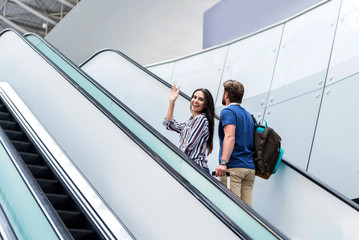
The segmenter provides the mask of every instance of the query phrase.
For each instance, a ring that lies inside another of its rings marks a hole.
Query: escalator
[[[12,226],[17,230],[17,237],[37,239],[56,239],[48,234],[51,230],[46,230],[45,223],[49,222],[59,239],[116,239],[120,236],[124,239],[134,239],[131,235],[113,215],[90,185],[40,123],[9,84],[5,82],[0,82],[0,139],[12,157],[6,164],[2,163],[3,167],[10,164],[26,184],[31,193],[33,204],[38,205],[45,216],[42,223],[31,216],[26,217],[26,212],[32,212],[31,207],[24,191],[13,185],[14,189],[8,190],[5,184],[1,186],[1,203],[6,206],[5,210],[11,217]],[[23,195],[25,201],[21,202],[23,210],[19,210],[11,196],[20,199]],[[4,175],[6,182],[14,182],[6,176],[11,173],[7,169]]]
[[[74,239],[104,239],[98,233],[96,229],[90,221],[85,216],[82,209],[77,204],[71,195],[55,173],[53,171],[48,163],[29,139],[24,131],[9,111],[2,100],[0,98],[0,125],[23,160],[24,163],[34,179],[40,187],[46,197],[58,215],[68,231]]]
[[[357,205],[314,177],[288,162],[284,161],[277,174],[272,176],[270,181],[265,181],[257,178],[254,193],[254,199],[262,199],[255,203],[254,209],[259,213],[249,210],[255,216],[263,216],[282,232],[291,238],[310,238],[322,236],[327,236],[327,239],[354,239],[358,232],[357,228],[344,227],[343,222],[349,225],[359,223],[358,214],[359,209]],[[169,85],[159,78],[119,52],[111,50],[103,50],[89,59],[82,67],[87,74],[80,71],[64,57],[53,49],[44,41],[31,34],[26,36],[41,51],[63,69],[73,69],[69,73],[76,70],[77,77],[85,82],[86,78],[109,96],[111,104],[105,101],[102,104],[112,111],[116,112],[115,104],[123,105],[122,101],[138,114],[130,113],[138,119],[144,119],[152,125],[146,127],[152,131],[153,127],[162,133],[163,127],[158,120],[162,113],[166,111],[166,100],[168,96]],[[182,93],[175,107],[180,109],[179,113],[185,113],[188,108],[189,97]],[[174,165],[176,170],[192,183],[191,175],[197,174],[192,172],[189,174]],[[231,205],[230,210],[223,209],[230,218],[235,219],[228,211],[235,210],[238,206]],[[93,95],[104,97],[105,96],[91,89]],[[230,192],[222,190],[230,198],[235,198]],[[152,111],[148,111],[149,106],[156,106]],[[207,190],[198,187],[205,195]],[[327,217],[327,212],[331,212],[331,218]],[[93,77],[97,82],[87,76],[88,74]],[[234,200],[235,204],[242,205],[238,201]],[[168,144],[171,148],[174,144]],[[292,193],[295,188],[296,194]],[[163,131],[164,136],[167,131]],[[195,170],[197,166],[192,166]],[[161,138],[160,134],[156,135]]]
[[[238,198],[221,184],[206,173],[177,148],[165,139],[155,130],[134,113],[126,106],[118,101],[105,90],[100,87],[96,82],[80,70],[65,57],[60,55],[35,35],[28,34],[24,36],[55,65],[64,70],[64,72],[83,88],[110,112],[127,127],[150,148],[155,151],[157,156],[163,159],[162,163],[170,174],[186,188],[190,191],[195,193],[196,198],[198,199],[211,210],[213,214],[226,223],[226,225],[240,237],[245,232],[247,236],[243,237],[256,239],[267,238],[273,238],[286,239],[287,237],[275,228]],[[262,228],[266,229],[263,232]],[[189,184],[194,186],[187,186]]]
[[[291,238],[313,238],[326,235],[328,239],[354,239],[359,233],[352,225],[359,223],[358,213],[359,209],[358,205],[311,175],[294,165],[284,160],[278,172],[268,182],[257,177],[253,194],[254,204],[254,209],[282,232]],[[168,92],[170,85],[123,54],[117,51],[106,49],[97,53],[81,65],[81,69],[93,78],[119,100],[127,105],[161,133],[174,143],[179,141],[168,134],[160,124],[160,116],[166,112]],[[188,111],[189,97],[182,93],[179,99],[179,104],[176,103],[176,119],[185,119]],[[146,102],[147,106],[137,105],[135,101]],[[148,106],[156,106],[152,111],[145,111]],[[346,227],[341,223],[349,221]],[[150,92],[145,89],[150,89],[156,92]],[[328,219],[328,212],[332,214]],[[215,167],[218,162],[215,160]],[[130,94],[136,92],[136,95]]]
[[[136,239],[181,239],[196,238],[217,239],[221,237],[228,239],[285,239],[287,238],[239,200],[234,198],[228,190],[190,161],[184,159],[183,153],[174,150],[148,130],[149,126],[145,126],[121,105],[113,104],[112,99],[102,95],[90,94],[86,91],[96,90],[96,87],[88,82],[75,82],[69,75],[73,69],[61,69],[16,33],[8,30],[0,34],[0,81],[8,81],[29,108],[90,183],[116,216],[123,222]],[[184,171],[193,178],[190,182],[182,176]],[[103,103],[108,103],[111,108],[105,108]],[[156,149],[149,147],[146,143],[151,143]],[[74,74],[82,75],[75,70]],[[113,108],[118,112],[112,113]]]

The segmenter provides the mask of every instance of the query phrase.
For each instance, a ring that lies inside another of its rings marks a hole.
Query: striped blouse
[[[205,113],[203,113],[193,118],[192,115],[189,120],[183,123],[179,123],[173,118],[169,121],[164,120],[162,125],[166,126],[166,129],[174,131],[180,134],[179,147],[182,151],[203,168],[208,168],[206,157],[207,141],[209,137],[209,125]]]

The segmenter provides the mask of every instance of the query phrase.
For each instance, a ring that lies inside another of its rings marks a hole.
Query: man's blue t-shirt
[[[244,168],[255,169],[253,158],[253,144],[254,126],[254,122],[252,116],[245,109],[238,105],[229,105],[222,110],[220,116],[219,129],[218,133],[219,133],[220,146],[219,161],[222,155],[222,151],[224,135],[224,126],[231,124],[236,126],[235,139],[235,143],[234,148],[227,167],[230,168]]]

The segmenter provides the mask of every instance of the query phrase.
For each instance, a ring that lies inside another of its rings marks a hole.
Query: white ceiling
[[[81,2],[44,38],[75,63],[80,64],[93,54],[103,48],[110,48],[118,50],[122,52],[139,63],[145,65],[178,57],[202,50],[203,26],[203,13],[214,5],[220,1],[218,0],[105,0],[86,0]]]
[[[0,31],[6,28],[13,28],[21,33],[30,32],[36,33],[44,37],[66,14],[81,0],[0,0]]]

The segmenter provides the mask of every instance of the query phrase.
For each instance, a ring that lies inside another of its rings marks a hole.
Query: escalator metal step
[[[12,140],[12,142],[16,149],[20,152],[32,152],[33,150],[32,144],[28,142]]]
[[[12,121],[2,120],[0,120],[0,126],[5,130],[16,130],[17,128],[17,123]]]
[[[76,211],[58,210],[56,210],[58,214],[63,221],[65,225],[69,228],[83,229],[87,229],[86,222],[83,216],[80,212]]]
[[[0,103],[0,111],[7,111],[7,110],[4,104]]]
[[[71,234],[75,239],[82,240],[96,239],[97,238],[96,234],[93,230],[77,229],[70,228],[68,229]]]
[[[39,154],[35,153],[19,152],[20,155],[26,164],[37,165],[44,165],[46,164],[43,160]]]
[[[55,179],[46,179],[36,178],[36,180],[42,189],[45,193],[62,194],[63,192],[62,186],[61,185],[59,181]]]
[[[3,120],[12,120],[12,117],[9,113],[5,112],[0,112],[0,119]]]
[[[46,195],[53,206],[56,210],[71,211],[75,211],[76,209],[76,208],[73,203],[71,198],[68,196],[70,195],[60,194],[46,193]]]
[[[4,130],[7,135],[10,139],[10,140],[14,140],[23,141],[26,139],[24,133],[20,131],[10,130]]]
[[[53,179],[54,179],[54,177],[50,169],[46,166],[32,165],[28,164],[27,166],[35,178]]]

